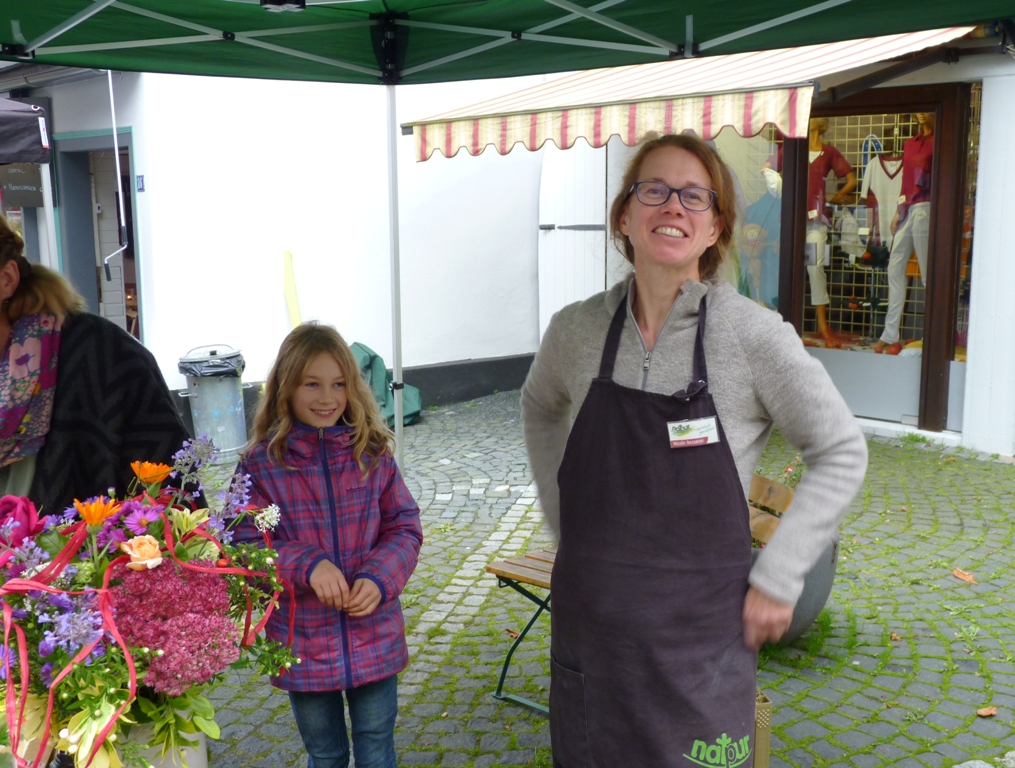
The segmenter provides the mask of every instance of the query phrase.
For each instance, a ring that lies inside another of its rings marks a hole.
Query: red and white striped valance
[[[592,147],[604,146],[611,136],[616,135],[627,145],[635,145],[651,132],[662,134],[692,130],[704,139],[712,139],[723,127],[730,126],[743,136],[755,136],[768,124],[774,125],[788,137],[805,138],[814,86],[809,84],[788,88],[692,96],[683,98],[577,108],[418,124],[414,128],[417,161],[427,160],[436,149],[449,158],[463,148],[472,155],[478,155],[491,146],[503,156],[520,143],[528,150],[536,150],[549,140],[562,149],[570,148],[579,136]]]
[[[637,144],[648,132],[667,133],[691,130],[708,140],[728,125],[745,137],[758,134],[767,123],[776,126],[786,137],[805,138],[816,81],[890,59],[943,44],[967,33],[971,27],[957,27],[785,49],[686,59],[579,72],[477,104],[410,123],[415,136],[415,157],[420,161],[428,159],[435,150],[449,157],[463,149],[476,156],[490,146],[503,155],[519,144],[534,151],[550,140],[563,149],[571,146],[579,136],[598,148],[616,134],[627,144]]]

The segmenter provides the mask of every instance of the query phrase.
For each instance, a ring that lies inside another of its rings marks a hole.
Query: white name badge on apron
[[[715,416],[700,419],[671,422],[667,422],[669,438],[671,448],[693,447],[720,442]]]

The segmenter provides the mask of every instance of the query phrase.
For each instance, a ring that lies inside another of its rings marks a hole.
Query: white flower
[[[280,519],[280,510],[277,505],[272,504],[267,507],[255,513],[254,520],[256,528],[263,533],[276,527]]]

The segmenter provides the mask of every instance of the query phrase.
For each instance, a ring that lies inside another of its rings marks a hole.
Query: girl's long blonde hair
[[[293,427],[294,417],[291,404],[292,396],[300,385],[307,366],[321,353],[330,354],[338,363],[344,375],[348,403],[339,422],[351,426],[353,431],[352,443],[354,456],[365,476],[376,464],[380,456],[393,450],[394,436],[383,421],[376,401],[361,374],[352,351],[334,327],[307,321],[291,331],[282,343],[276,360],[270,372],[254,419],[254,434],[248,449],[268,439],[269,458],[286,467],[285,459],[288,435]]]

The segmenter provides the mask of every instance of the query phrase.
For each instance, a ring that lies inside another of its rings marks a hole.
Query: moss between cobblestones
[[[851,767],[947,768],[974,757],[989,761],[1015,746],[1015,570],[1012,559],[1015,524],[1015,467],[907,437],[904,442],[871,441],[869,474],[842,527],[840,568],[829,604],[814,628],[789,648],[763,648],[759,679],[774,704],[772,768]],[[395,736],[401,765],[487,767],[517,765],[552,766],[546,719],[491,697],[513,631],[519,631],[531,616],[533,604],[483,572],[485,562],[548,544],[551,539],[522,501],[531,493],[519,422],[517,393],[504,393],[426,413],[421,424],[406,430],[407,483],[421,505],[426,543],[419,567],[403,596],[412,657],[400,684],[400,716]],[[273,693],[264,680],[233,674],[212,696],[223,718],[223,740],[212,745],[212,768],[306,764],[285,696]],[[547,700],[550,619],[543,616],[518,651],[505,688],[537,701]],[[762,458],[762,473],[776,477],[794,456],[794,450],[775,435]],[[967,584],[952,576],[953,567],[974,573],[979,584]],[[998,706],[996,718],[977,718],[976,708]]]

